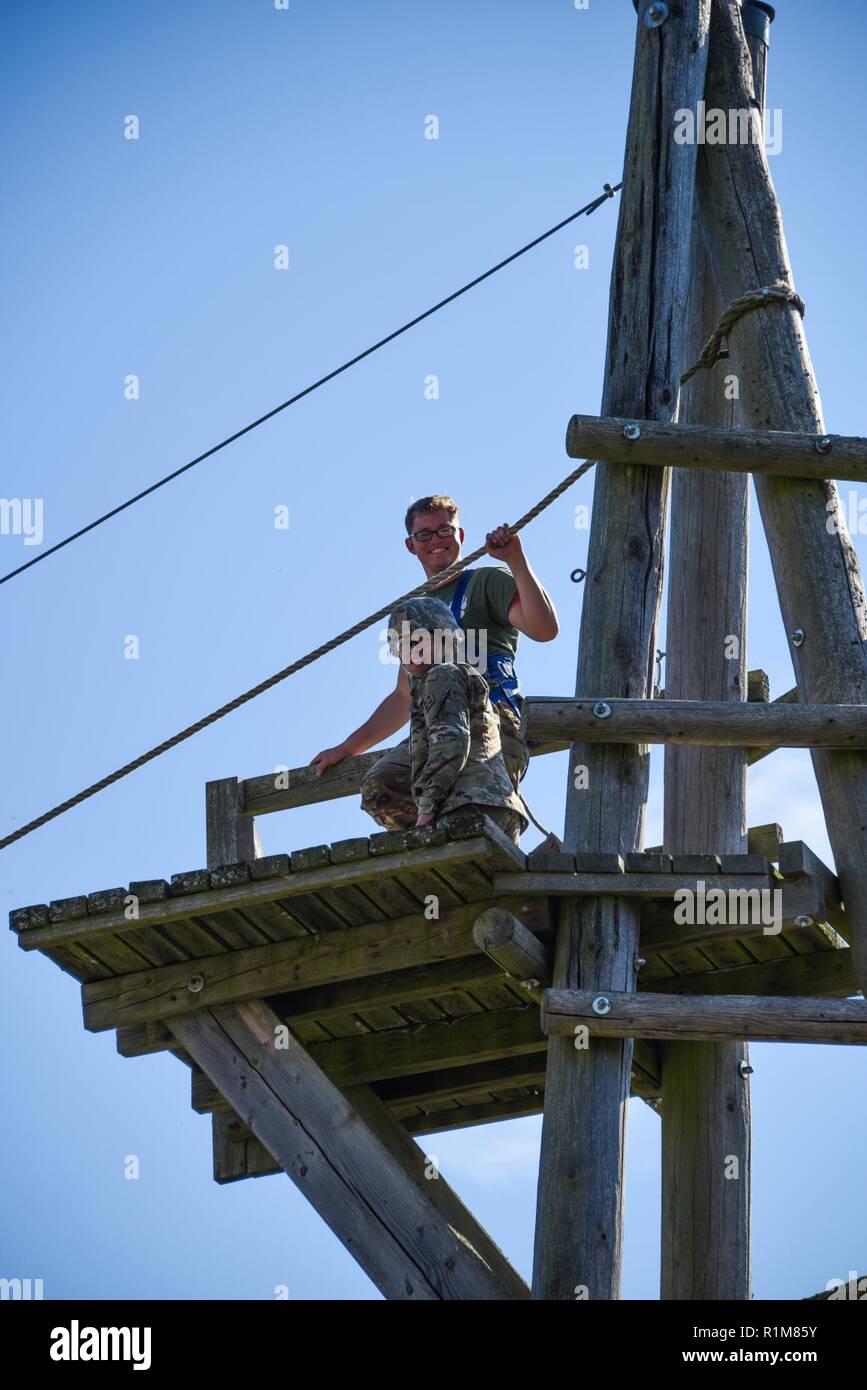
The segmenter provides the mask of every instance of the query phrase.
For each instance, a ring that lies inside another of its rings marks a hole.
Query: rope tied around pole
[[[433,580],[428,580],[380,608],[331,639],[196,722],[33,820],[0,839],[0,851],[133,772],[253,699],[342,645],[377,621],[388,616],[393,609],[408,600],[435,590],[488,552],[484,545],[456,562]],[[509,528],[514,535],[537,517],[595,465],[596,460],[588,460],[574,470]]]
[[[723,313],[717,325],[704,347],[698,360],[681,375],[680,382],[683,386],[700,370],[707,370],[713,367],[722,355],[720,348],[722,339],[727,336],[734,324],[747,313],[773,303],[785,305],[790,303],[803,318],[806,307],[804,301],[791,287],[782,282],[773,285],[745,292],[730,303]]]

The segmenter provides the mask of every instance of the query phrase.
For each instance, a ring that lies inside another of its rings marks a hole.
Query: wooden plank
[[[755,475],[754,481],[799,692],[805,702],[867,702],[867,599],[857,554],[849,538],[832,482]],[[727,303],[747,291],[778,283],[793,284],[782,218],[761,140],[702,146],[699,177],[707,213],[706,232],[719,270],[722,299]],[[733,371],[738,377],[746,424],[760,428],[780,427],[825,435],[821,404],[801,317],[794,308],[768,306],[742,316],[726,338]],[[812,755],[828,831],[850,919],[861,985],[867,985],[867,757],[861,752],[816,752]],[[716,4],[711,9],[713,61],[706,92],[707,108],[746,109],[755,101],[753,75],[745,51],[738,8]]]
[[[683,306],[688,280],[696,148],[670,139],[677,109],[694,109],[702,95],[707,54],[709,0],[682,0],[659,30],[638,22],[619,221],[612,274],[602,414],[675,418],[683,353]],[[626,1099],[628,1095],[632,1053],[628,1042],[604,1042],[581,1054],[566,1040],[553,1039],[549,1051],[538,1187],[533,1289],[537,1300],[574,1300],[580,1288],[593,1300],[617,1298],[620,1280]],[[576,679],[577,697],[644,697],[651,694],[662,572],[667,472],[599,463],[596,469]],[[567,852],[633,852],[641,849],[649,761],[647,751],[635,744],[601,747],[577,742],[570,754],[564,846]],[[561,987],[584,981],[600,987],[629,989],[634,985],[639,928],[638,902],[622,898],[572,899],[561,906],[554,979]]]
[[[554,733],[584,742],[699,745],[722,747],[861,749],[867,747],[867,708],[857,704],[791,704],[674,699],[571,699],[556,697],[534,697],[525,701],[524,718],[528,735],[537,737]],[[610,711],[600,718],[599,709]]]
[[[334,1018],[373,1007],[397,1005],[403,1010],[412,1001],[430,999],[456,988],[470,989],[502,978],[501,967],[477,953],[446,961],[405,967],[361,978],[356,976],[351,979],[272,996],[271,1004],[280,1015],[293,1022],[317,1020],[330,1028]]]
[[[653,981],[652,990],[659,993],[687,993],[761,996],[780,995],[836,996],[847,997],[857,992],[852,952],[847,949],[827,951],[816,951],[803,955],[785,955],[777,958],[694,975],[675,975]]]
[[[467,1016],[311,1045],[311,1054],[328,1074],[341,1086],[437,1070],[447,1066],[489,1061],[508,1056],[546,1050],[547,1042],[540,1029],[538,1008],[528,1005],[490,1012],[473,1013]]]
[[[318,777],[311,766],[290,769],[280,774],[271,773],[246,779],[242,783],[245,813],[250,817],[312,804],[317,804],[359,794],[363,779],[375,763],[390,749],[381,748],[365,754],[347,758]],[[568,745],[559,740],[535,741],[528,749],[532,758],[564,750]]]
[[[639,437],[623,432],[634,420],[576,414],[569,421],[565,447],[569,457],[604,459],[610,463],[745,474],[754,473],[781,478],[795,477],[820,480],[830,477],[867,482],[867,439],[847,436],[823,436],[828,442],[820,453],[815,432],[763,429],[739,429],[678,421],[677,425],[639,419]],[[709,325],[708,336],[720,318]]]
[[[460,1105],[447,1111],[434,1114],[423,1114],[403,1120],[403,1127],[409,1135],[420,1135],[443,1133],[474,1126],[535,1115],[544,1112],[544,1091],[540,1089],[536,1093],[518,1097],[468,1105]]]
[[[208,869],[257,859],[262,853],[253,817],[245,813],[243,783],[236,777],[206,782],[206,836]]]
[[[588,1027],[592,1036],[608,1037],[637,1036],[661,1040],[724,1041],[732,1038],[759,1041],[827,1043],[851,1045],[867,1043],[867,1001],[859,1000],[786,996],[765,999],[752,996],[714,996],[661,994],[558,989],[546,991],[541,1010],[542,1029],[550,1036],[573,1035],[577,1023]]]
[[[182,1016],[212,1006],[273,995],[285,991],[355,979],[389,970],[474,955],[476,947],[471,933],[476,912],[469,906],[446,910],[436,922],[417,915],[240,950],[104,980],[83,987],[84,1026],[93,1031]]]
[[[597,873],[574,874],[566,873],[535,873],[497,874],[494,878],[494,893],[505,896],[531,894],[542,894],[554,897],[591,897],[602,894],[634,899],[672,899],[677,890],[688,889],[695,892],[697,883],[703,879],[708,870],[698,870],[691,875],[644,873],[615,874]],[[760,891],[778,887],[785,891],[786,885],[772,879],[770,874],[732,874],[716,873],[707,886],[723,893]],[[798,886],[792,885],[793,894]]]
[[[491,844],[485,837],[477,836],[467,840],[373,859],[369,858],[237,885],[223,889],[202,889],[141,906],[138,923],[143,926],[169,923],[226,909],[286,900],[324,888],[340,887],[346,884],[370,883],[407,869],[434,867],[441,871],[451,866],[478,861],[487,862],[492,853]],[[19,935],[19,945],[28,950],[78,940],[88,940],[119,929],[130,929],[130,924],[122,914],[110,913],[100,917],[83,917],[74,921],[61,921],[33,927]],[[191,874],[173,877],[190,881]]]
[[[172,1023],[178,1040],[226,1095],[239,1117],[265,1145],[386,1297],[404,1300],[428,1301],[447,1298],[500,1299],[518,1297],[519,1278],[503,1259],[495,1265],[488,1241],[484,1259],[472,1241],[477,1224],[467,1212],[463,1223],[448,1219],[398,1147],[358,1111],[321,1071],[304,1048],[290,1037],[286,1048],[274,1047],[277,1016],[262,1001],[208,1011]]]

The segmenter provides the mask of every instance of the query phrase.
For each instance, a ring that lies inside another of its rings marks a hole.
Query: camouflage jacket
[[[514,790],[502,756],[499,720],[489,699],[487,682],[477,669],[465,663],[431,665],[423,676],[411,680],[412,704],[410,742],[413,796],[419,813],[437,815],[469,804],[507,807],[519,813],[526,826],[522,805]]]

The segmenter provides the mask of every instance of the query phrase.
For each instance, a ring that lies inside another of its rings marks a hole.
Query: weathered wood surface
[[[290,1034],[286,1048],[274,1046],[278,1019],[263,1001],[208,1012],[172,1023],[177,1038],[224,1093],[238,1115],[272,1154],[385,1296],[402,1300],[473,1299],[494,1300],[521,1297],[522,1282],[489,1240],[455,1197],[437,1199],[393,1134],[391,1117],[367,1113],[378,1106],[374,1098],[361,1109],[345,1097]]]
[[[592,1036],[636,1036],[653,1039],[708,1041],[738,1039],[761,1041],[867,1044],[867,1001],[822,998],[784,997],[760,1000],[752,996],[732,996],[666,995],[555,989],[545,992],[541,1012],[543,1030],[550,1036],[574,1034],[576,1024],[586,1024]]]
[[[790,647],[798,688],[805,702],[867,703],[867,605],[859,563],[845,526],[834,483],[755,474],[754,483],[770,552],[786,632],[804,631],[804,643]],[[706,238],[718,269],[722,298],[727,304],[746,291],[780,282],[792,285],[792,275],[781,215],[761,141],[701,146],[698,175]],[[825,435],[820,399],[800,315],[791,307],[769,306],[744,315],[728,334],[729,366],[738,378],[745,423],[754,429],[785,429]],[[815,752],[813,758],[829,835],[849,915],[862,984],[867,983],[867,756],[861,752]],[[708,108],[746,109],[755,103],[755,87],[738,7],[730,1],[712,6],[712,63],[705,92]]]
[[[857,993],[853,956],[850,949],[814,950],[807,954],[789,955],[723,969],[704,971],[700,974],[673,975],[661,980],[655,980],[650,988],[654,992],[765,996],[775,995],[832,996],[847,997]]]
[[[138,917],[131,922],[121,910],[97,915],[75,915],[51,922],[34,915],[36,908],[18,909],[9,916],[22,949],[40,949],[60,942],[93,940],[98,949],[98,938],[123,930],[133,934],[143,927],[184,921],[187,932],[190,920],[234,909],[256,908],[294,897],[375,882],[380,894],[387,891],[389,877],[433,869],[447,875],[454,869],[477,864],[488,873],[495,868],[524,868],[525,856],[485,817],[483,833],[449,840],[435,827],[427,846],[390,852],[391,835],[375,836],[369,841],[350,842],[365,847],[364,853],[343,861],[339,843],[330,847],[319,846],[321,867],[295,867],[307,850],[289,856],[270,856],[247,865],[233,865],[214,872],[203,870],[172,877],[172,896],[161,895],[156,901],[139,901]],[[412,832],[415,844],[423,845],[424,830]],[[410,894],[409,905],[422,907]]]
[[[427,920],[422,914],[374,923],[210,957],[192,959],[181,964],[115,977],[83,986],[84,1027],[94,1031],[179,1016],[222,1004],[260,998],[317,985],[330,985],[404,967],[427,965],[474,956],[477,950],[472,933],[478,911],[470,905],[444,911],[438,920]]]
[[[779,848],[784,840],[783,828],[777,823],[769,823],[761,826],[749,827],[747,831],[747,848],[749,853],[760,855],[764,858],[773,861],[777,860]],[[662,853],[662,845],[648,848],[647,853],[658,855]],[[530,866],[528,857],[528,868]]]
[[[311,765],[252,777],[242,782],[244,811],[249,816],[256,816],[359,794],[363,778],[379,758],[391,750],[383,748],[365,754],[347,758],[318,777]],[[554,741],[536,743],[529,748],[531,758],[565,750],[567,743]]]
[[[477,946],[502,968],[504,972],[522,984],[528,995],[538,1001],[541,996],[541,990],[551,984],[553,957],[551,949],[530,932],[513,914],[501,908],[488,908],[477,917],[473,926],[473,938]]]
[[[748,1081],[740,1069],[749,1052],[741,1040],[716,1043],[662,1045],[662,1201],[660,1297],[665,1300],[746,1300],[750,1292],[750,1101]],[[677,466],[672,478],[665,692],[672,700],[769,701],[769,682],[764,672],[747,672],[749,477],[742,471],[701,472]],[[671,854],[736,854],[747,849],[746,804],[746,748],[667,746],[664,767],[664,846]],[[707,434],[725,442],[726,458],[736,454],[743,437],[740,410],[726,387],[726,362],[693,377],[681,394],[677,428],[649,424],[639,435],[639,445],[659,427],[676,439],[671,457],[683,460],[708,448]],[[687,357],[694,362],[718,322],[722,310],[714,268],[705,246],[697,197],[693,224],[690,292],[687,307]],[[668,945],[680,950],[706,928],[683,926],[668,922]],[[654,940],[664,950],[664,927],[655,932],[642,923],[641,951],[646,956]],[[739,1164],[737,1180],[727,1179],[732,1154]],[[680,453],[687,436],[695,447]]]
[[[598,700],[539,697],[527,701],[524,710],[525,727],[532,736],[556,732],[563,736],[595,743],[673,744],[770,748],[785,747],[867,748],[867,705],[787,704],[688,699],[621,699],[605,697],[603,702],[611,711],[602,717],[594,712]]]
[[[674,426],[654,421],[574,415],[567,429],[566,450],[569,457],[602,459],[618,464],[762,474],[784,478],[795,477],[824,480],[829,477],[867,482],[867,438],[840,436],[817,436],[813,430],[808,433],[766,429],[735,429],[729,424],[718,426],[697,423],[692,411]],[[724,306],[720,306],[715,318],[705,315],[706,339],[715,327]],[[627,425],[639,425],[640,436],[635,440],[623,433]],[[686,389],[690,390],[705,377],[714,378],[714,369],[693,378]],[[731,370],[726,359],[716,369],[721,378]]]
[[[635,58],[618,227],[612,274],[602,413],[672,420],[677,406],[679,374],[684,364],[683,313],[688,277],[696,149],[670,139],[676,110],[694,107],[703,93],[710,0],[683,0],[659,31],[637,21]],[[594,1299],[617,1299],[620,1285],[626,1101],[629,1093],[630,1043],[601,1043],[590,1055],[576,1051],[567,1040],[553,1040],[549,1051],[537,1204],[533,1286],[535,1299],[574,1299],[580,1286]],[[575,694],[643,698],[651,693],[661,584],[667,471],[602,464],[596,468]],[[626,853],[641,849],[648,770],[648,751],[634,744],[600,747],[577,744],[571,750],[564,839],[566,849]],[[563,904],[555,963],[555,982],[631,989],[634,983],[640,915],[633,900],[600,898]],[[587,767],[588,781],[576,787],[576,768]]]
[[[206,837],[208,870],[260,858],[261,849],[254,819],[245,813],[243,784],[239,778],[226,778],[206,783]]]
[[[757,891],[778,887],[785,892],[783,883],[772,879],[770,871],[760,874],[731,874],[721,871],[701,868],[692,876],[672,872],[667,874],[634,872],[619,874],[561,872],[557,873],[525,873],[495,876],[494,883],[497,894],[501,896],[539,894],[570,898],[574,897],[587,898],[601,895],[645,899],[671,898],[679,889],[688,889],[694,893],[701,874],[708,874],[707,887],[727,893]],[[87,989],[101,989],[104,981]]]

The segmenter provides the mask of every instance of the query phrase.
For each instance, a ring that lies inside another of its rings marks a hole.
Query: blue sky
[[[288,13],[263,0],[24,5],[4,5],[0,135],[7,216],[0,231],[5,409],[2,496],[43,498],[46,546],[259,415],[559,220],[620,177],[635,23],[629,0],[499,0],[472,4],[290,0]],[[402,544],[402,515],[411,497],[439,490],[459,496],[470,546],[491,526],[521,513],[568,471],[562,440],[570,413],[599,411],[615,206],[607,204],[379,354],[96,532],[0,589],[5,750],[0,829],[7,832],[250,686],[420,579]],[[268,1298],[284,1283],[293,1297],[376,1298],[376,1291],[290,1182],[281,1176],[219,1188],[211,1181],[210,1122],[190,1111],[188,1070],[168,1056],[120,1060],[111,1034],[85,1034],[75,982],[2,936],[1,1039],[0,1276],[44,1278],[46,1297]],[[0,889],[6,909],[203,865],[205,780],[299,765],[358,725],[392,682],[375,630],[4,853]],[[861,336],[867,297],[862,251],[865,12],[852,4],[781,0],[770,53],[769,103],[783,111],[783,147],[772,164],[829,430],[864,433]],[[865,1060],[859,1049],[754,1047],[754,1287],[758,1297],[804,1297],[867,1260],[863,1173]],[[526,1277],[530,1273],[540,1120],[531,1119],[426,1139],[423,1144]],[[591,502],[592,474],[534,524],[524,541],[562,616],[558,642],[521,648],[522,683],[531,694],[572,692],[581,596],[568,574],[586,558],[587,533],[574,527],[575,506]],[[648,1108],[630,1103],[624,1297],[656,1297],[658,1286],[659,1124]],[[750,824],[775,820],[831,860],[807,754],[780,752],[750,772]],[[794,683],[758,518],[754,512],[749,664],[768,670],[774,696]],[[364,814],[352,800],[266,817],[260,828],[267,853],[367,832]],[[537,816],[562,827],[566,756],[536,760],[525,787]],[[37,553],[18,535],[0,535],[2,573]],[[658,754],[647,842],[661,839]],[[123,1179],[125,1155],[139,1155],[141,1179]],[[289,246],[289,270],[274,269],[274,246]],[[589,269],[574,268],[575,244],[589,247]],[[124,399],[124,378],[135,373],[141,398]],[[289,530],[274,529],[275,507],[289,507]],[[122,136],[129,114],[140,118],[139,140]],[[423,138],[428,115],[439,117],[440,139]],[[440,377],[439,400],[424,398],[429,374]],[[124,657],[128,637],[138,637],[138,660]],[[844,483],[855,511],[865,491]]]

